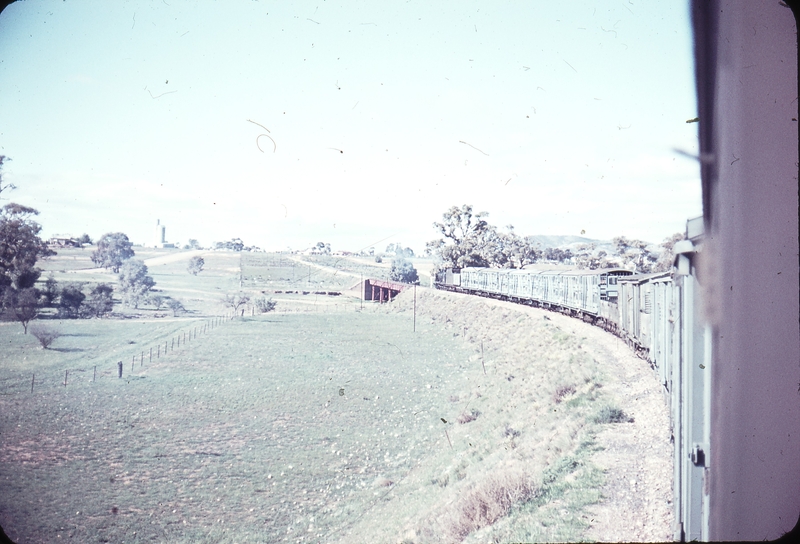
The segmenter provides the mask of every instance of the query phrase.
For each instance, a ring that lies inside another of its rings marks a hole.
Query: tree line
[[[441,222],[434,222],[433,226],[441,237],[426,243],[426,253],[434,257],[436,269],[475,267],[487,267],[516,269],[541,261],[566,264],[582,269],[615,268],[627,268],[639,273],[669,271],[673,261],[673,249],[676,242],[684,238],[683,234],[677,233],[667,238],[657,247],[642,241],[619,236],[611,240],[614,248],[610,253],[593,243],[579,244],[573,248],[543,247],[531,236],[517,235],[512,224],[501,230],[487,221],[488,212],[475,212],[472,205],[465,204],[460,207],[454,206],[445,212]]]

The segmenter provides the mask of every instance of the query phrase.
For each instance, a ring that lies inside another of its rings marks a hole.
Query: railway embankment
[[[589,540],[608,541],[668,541],[672,534],[672,456],[668,412],[659,382],[647,362],[635,356],[621,340],[594,326],[553,312],[490,299],[420,288],[415,294],[407,290],[384,309],[411,315],[416,305],[416,319],[441,324],[449,334],[462,337],[474,354],[465,365],[478,365],[485,370],[472,388],[450,398],[464,408],[456,422],[446,422],[448,445],[408,478],[408,485],[394,487],[377,508],[386,510],[386,515],[371,515],[367,518],[396,520],[380,529],[366,519],[350,534],[399,534],[408,542],[559,541]],[[424,498],[426,484],[435,484]],[[419,517],[420,508],[429,514]]]

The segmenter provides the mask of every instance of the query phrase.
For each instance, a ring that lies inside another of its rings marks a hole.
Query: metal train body
[[[709,333],[694,316],[699,303],[694,259],[702,237],[702,217],[687,223],[687,240],[676,245],[675,265],[671,272],[638,276],[625,269],[550,271],[465,268],[458,271],[448,270],[438,273],[433,281],[435,288],[505,300],[561,312],[602,327],[624,339],[638,355],[649,361],[660,379],[669,409],[674,443],[674,496],[675,520],[674,535],[676,540],[700,539],[705,535],[708,507],[703,485],[705,461],[709,451],[708,426],[709,391],[703,368],[708,359]]]

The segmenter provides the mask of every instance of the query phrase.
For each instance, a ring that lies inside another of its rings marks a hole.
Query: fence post
[[[135,354],[132,359],[132,371],[134,370],[135,366]]]
[[[122,378],[123,368],[122,360],[117,363],[118,367],[118,377],[121,378]]]
[[[149,348],[149,363],[153,362],[152,361],[152,348],[153,347]]]
[[[143,364],[144,351],[141,352],[140,363],[140,368]]]
[[[31,389],[31,393],[33,393],[35,378],[35,373],[32,374]]]
[[[65,370],[65,377],[64,384],[65,388],[67,386],[68,374],[68,370]]]
[[[93,377],[93,382],[96,382],[96,365],[94,366]]]

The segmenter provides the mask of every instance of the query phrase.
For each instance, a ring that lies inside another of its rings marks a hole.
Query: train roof
[[[466,271],[474,271],[476,272],[489,271],[506,274],[543,275],[551,276],[555,275],[562,276],[583,276],[606,275],[628,276],[632,274],[630,270],[622,268],[590,269],[573,269],[567,270],[561,269],[539,270],[534,270],[525,268],[521,269],[502,269],[475,267],[467,267],[460,270],[462,273]]]

